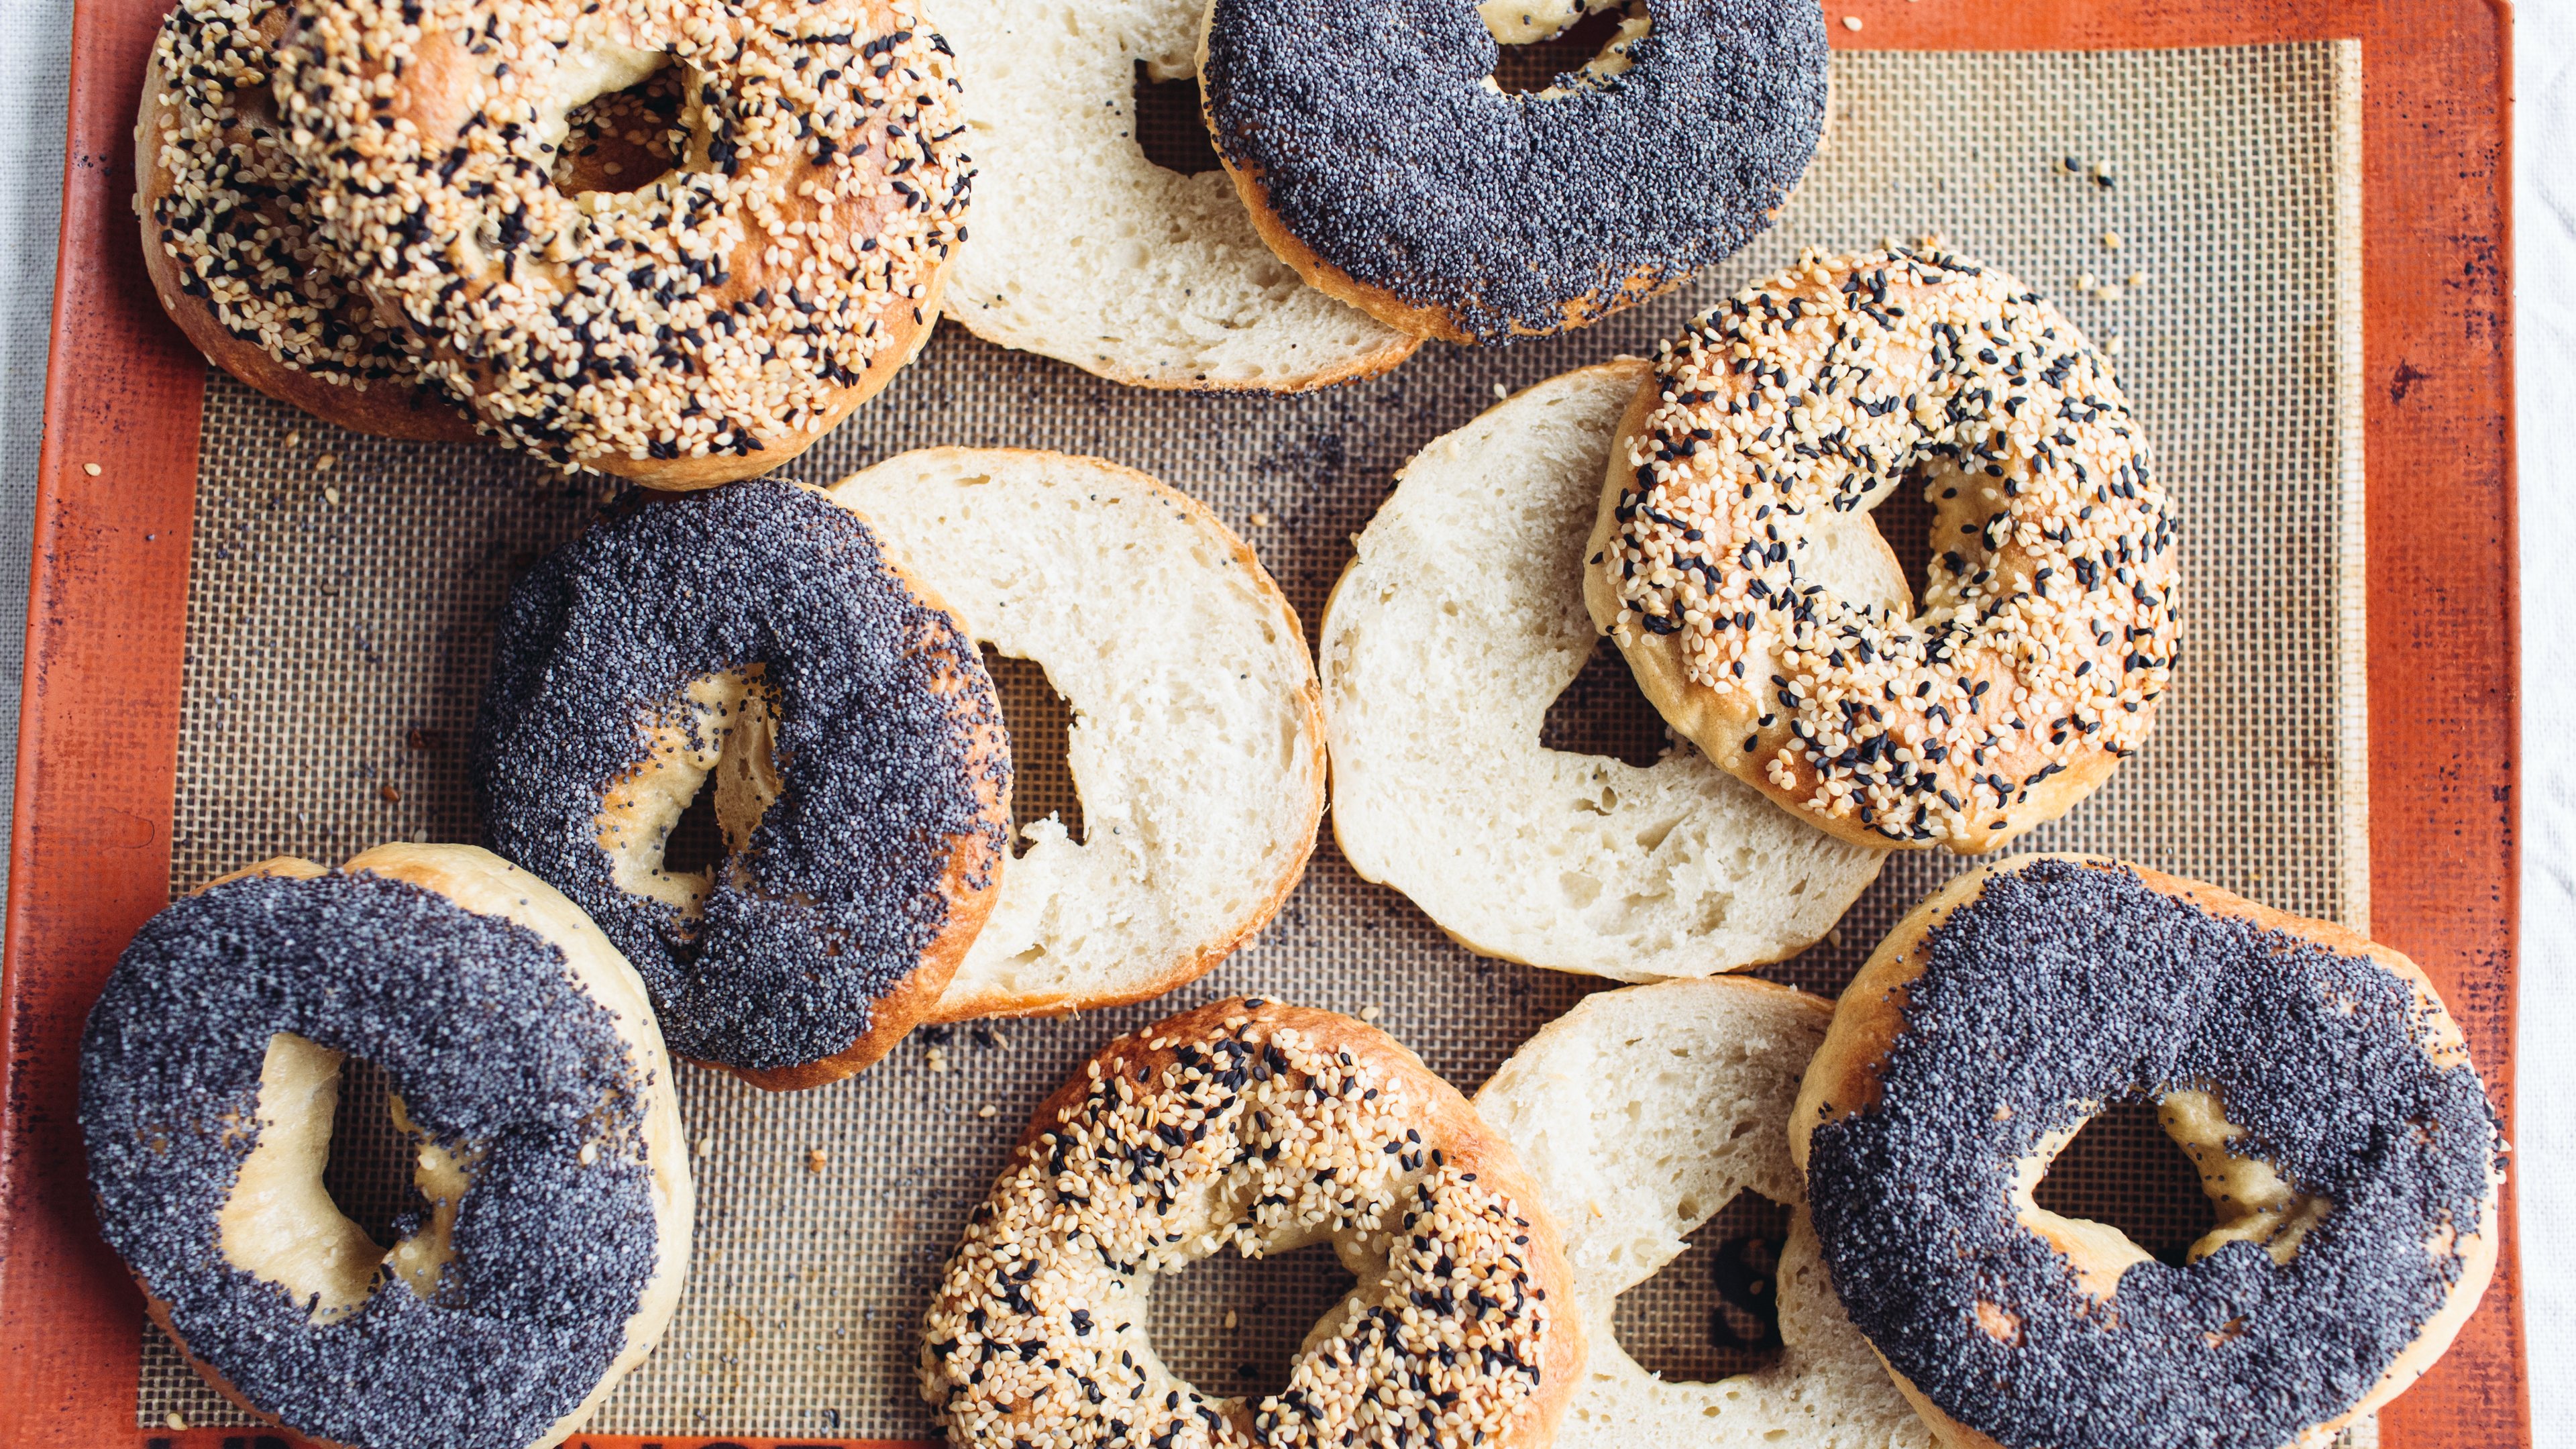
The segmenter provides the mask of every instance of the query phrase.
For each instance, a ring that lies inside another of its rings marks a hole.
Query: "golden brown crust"
[[[1403,302],[1388,290],[1365,285],[1325,260],[1290,232],[1269,202],[1267,188],[1257,170],[1240,167],[1220,153],[1219,157],[1262,241],[1308,285],[1419,339],[1436,339],[1470,347],[1480,342],[1447,308]],[[1631,276],[1603,302],[1600,291],[1563,306],[1560,326],[1537,330],[1511,323],[1510,334],[1522,337],[1549,336],[1586,327],[1610,315],[1677,288],[1686,277],[1657,280],[1651,272],[1643,271]],[[1399,355],[1385,365],[1404,359]]]
[[[1952,914],[1976,900],[1990,880],[2048,859],[2132,872],[2151,890],[2191,903],[2212,915],[2245,920],[2258,929],[2292,935],[2346,956],[2366,956],[2409,985],[2426,1016],[2428,1055],[2444,1068],[2468,1062],[2466,1043],[2427,976],[2407,956],[2338,924],[2298,917],[2206,884],[2096,856],[2058,853],[2014,855],[1964,872],[1899,920],[1840,998],[1825,1041],[1811,1061],[1790,1120],[1791,1154],[1802,1175],[1807,1169],[1813,1132],[1824,1124],[1876,1107],[1880,1099],[1878,1074],[1905,1025],[1907,987],[1927,968],[1929,934]],[[2318,1449],[2349,1425],[2398,1396],[2438,1360],[2474,1310],[2495,1269],[2498,1233],[2469,1236],[2459,1247],[2460,1273],[2444,1305],[2372,1388],[2346,1412],[2301,1436],[2298,1449]],[[2005,1449],[2002,1445],[1945,1414],[1891,1366],[1891,1379],[1948,1449]],[[2050,1241],[2082,1271],[2117,1267],[2088,1261],[2088,1244],[2051,1234]],[[2502,1176],[2491,1177],[2481,1221],[2495,1222]]]
[[[158,207],[177,184],[157,137],[175,123],[171,84],[157,49],[144,78],[135,134],[138,184],[136,198],[142,255],[156,296],[175,325],[208,360],[257,390],[338,426],[363,433],[420,441],[466,441],[477,435],[466,414],[434,388],[384,383],[365,389],[327,382],[302,369],[284,366],[261,344],[237,337],[225,327],[208,298],[189,294],[183,285],[182,263],[159,238]],[[284,28],[284,10],[272,11],[263,26],[272,41]],[[364,304],[352,298],[352,308],[364,312]]]

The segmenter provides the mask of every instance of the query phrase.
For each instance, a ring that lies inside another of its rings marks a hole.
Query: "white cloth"
[[[2576,460],[2576,301],[2565,282],[2576,275],[2576,0],[2525,0],[2516,30],[2514,185],[2523,708],[2519,1078],[2513,1168],[2520,1196],[2521,1250],[2535,1442],[2546,1449],[2576,1449],[2576,1241],[2564,1230],[2576,1217],[2576,1023],[2576,852],[2576,758],[2556,751],[2576,701],[2576,638],[2557,629],[2558,621],[2576,615],[2576,569],[2569,568],[2576,531],[2576,487],[2571,487],[2571,460]]]
[[[2576,580],[2568,541],[2576,538],[2576,493],[2569,460],[2576,459],[2576,296],[2564,283],[2576,274],[2576,0],[2524,0],[2516,35],[2515,199],[2521,524],[2526,742],[2523,767],[2522,1028],[2515,1171],[2525,1225],[2576,1222],[2576,1030],[2576,915],[2576,756],[2549,749],[2576,708],[2576,635],[2559,633],[2557,621],[2576,616]],[[0,53],[13,57],[23,81],[0,91],[0,776],[15,758],[28,552],[41,437],[43,389],[62,178],[71,8],[67,0],[0,0]],[[2576,1235],[2521,1236],[2536,1442],[2543,1449],[2576,1449]],[[5,883],[8,794],[0,787],[0,883]]]
[[[30,542],[38,476],[55,257],[63,183],[71,0],[0,0],[0,52],[21,66],[19,81],[0,89],[0,780],[6,780],[14,767],[21,689]],[[0,885],[5,885],[11,793],[0,784]]]

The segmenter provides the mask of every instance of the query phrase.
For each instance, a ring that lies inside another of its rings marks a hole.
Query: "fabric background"
[[[2576,643],[2553,628],[2576,598],[2576,573],[2562,564],[2568,540],[2576,537],[2576,494],[2559,459],[2576,448],[2576,299],[2542,281],[2576,273],[2576,0],[2525,0],[2516,36],[2515,194],[2519,416],[2526,738],[2545,741],[2560,706],[2576,706]],[[2527,754],[2524,798],[2522,1063],[2517,1154],[2536,1443],[2551,1449],[2576,1449],[2576,1244],[2544,1230],[2576,1215],[2576,1060],[2559,1047],[2576,1035],[2576,997],[2557,989],[2576,959],[2576,764],[2545,751]],[[18,63],[19,80],[0,90],[0,748],[0,770],[14,757],[27,555],[42,425],[42,393],[61,182],[71,6],[59,0],[0,0],[0,47]],[[0,790],[0,841],[5,841],[7,795]]]

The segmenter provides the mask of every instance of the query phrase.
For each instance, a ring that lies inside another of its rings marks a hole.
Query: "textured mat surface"
[[[1838,250],[1936,232],[2048,293],[2115,358],[2185,518],[2186,644],[2178,687],[2144,755],[2029,847],[2106,851],[2214,882],[2297,913],[2366,923],[2355,48],[2324,44],[2207,51],[2069,55],[1839,55],[1833,136],[1808,180],[1756,248],[1677,293],[1574,336],[1484,353],[1433,345],[1388,377],[1305,399],[1187,398],[1129,390],[944,329],[914,367],[790,473],[820,483],[904,448],[940,444],[1061,448],[1141,468],[1206,501],[1256,548],[1312,630],[1350,547],[1407,456],[1511,390],[1619,352],[1644,353],[1685,316],[1815,244]],[[1071,1020],[958,1027],[942,1045],[919,1034],[861,1078],[783,1098],[682,1069],[702,1202],[689,1290],[669,1337],[594,1422],[600,1431],[913,1436],[928,1428],[912,1376],[918,1318],[938,1262],[1038,1100],[1108,1036],[1215,995],[1247,991],[1355,1012],[1363,1008],[1470,1093],[1527,1035],[1599,983],[1471,957],[1397,894],[1358,881],[1325,835],[1305,883],[1255,945],[1165,1001]],[[278,852],[337,861],[385,839],[474,840],[464,751],[499,602],[515,574],[580,527],[604,495],[488,448],[399,444],[330,430],[217,375],[207,392],[172,891]],[[1152,1328],[1173,1366],[1216,1393],[1275,1388],[1301,1335],[1344,1281],[1313,1251],[1272,1263],[1208,1262],[1163,1284]],[[1759,1276],[1784,1215],[1740,1202],[1698,1234],[1695,1249],[1621,1302],[1621,1339],[1649,1368],[1704,1379],[1759,1361]],[[2152,1250],[2189,1240],[2208,1215],[2152,1126],[2115,1113],[2069,1149],[2042,1200],[2119,1224]],[[1831,995],[1892,920],[1961,863],[1900,854],[1827,943],[1764,974]],[[1606,645],[1548,723],[1549,743],[1631,755],[1661,735]],[[381,1231],[398,1184],[381,1144],[381,1081],[353,1066],[331,1182],[343,1206]],[[1001,669],[1029,814],[1074,804],[1061,759],[1065,714],[1034,669]],[[147,1325],[137,1422],[242,1423]]]

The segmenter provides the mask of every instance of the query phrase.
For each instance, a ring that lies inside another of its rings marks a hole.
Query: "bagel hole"
[[[1068,745],[1075,712],[1047,678],[1043,666],[1033,660],[1002,656],[987,645],[979,645],[984,663],[995,684],[1010,745],[1013,769],[1012,812],[1014,858],[1026,853],[1032,843],[1022,834],[1023,828],[1054,815],[1074,843],[1087,839],[1079,794],[1069,766]]]
[[[1902,567],[1911,598],[1920,606],[1928,587],[1928,567],[1934,553],[1932,536],[1938,510],[1927,494],[1934,478],[1928,470],[1918,469],[1910,471],[1888,496],[1870,511],[1870,519]]]
[[[1655,766],[1676,744],[1662,717],[1642,693],[1623,654],[1607,641],[1596,640],[1591,654],[1577,675],[1550,705],[1542,720],[1539,743],[1545,748],[1569,753],[1607,756],[1639,768]]]
[[[1165,1276],[1154,1285],[1147,1325],[1148,1338],[1165,1364],[1208,1398],[1273,1395],[1287,1389],[1293,1361],[1308,1332],[1358,1283],[1341,1265],[1328,1241],[1262,1259],[1247,1259],[1227,1250],[1193,1264],[1182,1274]],[[1236,1320],[1231,1328],[1224,1326],[1229,1312]]]
[[[1780,1348],[1777,1271],[1793,1218],[1792,1209],[1745,1190],[1685,1238],[1686,1249],[1650,1277],[1619,1295],[1613,1310],[1613,1329],[1620,1346],[1644,1368],[1670,1381],[1713,1382],[1769,1366]]]
[[[699,872],[725,861],[730,851],[716,810],[715,776],[709,775],[669,833],[663,847],[663,870],[674,874]]]
[[[1153,80],[1144,61],[1135,61],[1131,131],[1149,163],[1182,175],[1197,175],[1223,169],[1203,117],[1201,90],[1195,77]]]
[[[2219,1224],[2193,1161],[2162,1127],[2153,1100],[2132,1099],[2119,1101],[2089,1120],[2052,1162],[2032,1197],[2037,1206],[2063,1217],[2086,1219],[2113,1227],[2160,1261],[2181,1266],[2191,1245]]]
[[[413,1138],[396,1126],[392,1116],[389,1081],[381,1067],[349,1056],[341,1061],[327,1158],[322,1174],[322,1185],[341,1214],[357,1225],[379,1248],[389,1249],[413,1227],[410,1220],[427,1206],[413,1185],[417,1146]]]
[[[600,95],[566,113],[568,132],[559,146],[551,178],[556,189],[568,198],[586,192],[625,193],[640,190],[679,165],[686,155],[688,135],[681,123],[687,72],[680,66],[665,64],[636,85]]]
[[[1495,88],[1507,96],[1544,92],[1556,87],[1568,73],[1579,72],[1615,38],[1629,14],[1625,7],[1611,7],[1587,15],[1554,37],[1530,42],[1500,44],[1492,78]]]

